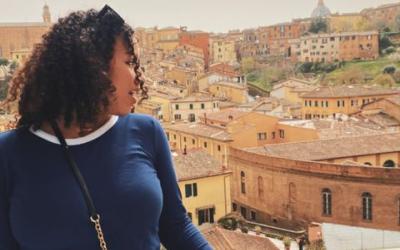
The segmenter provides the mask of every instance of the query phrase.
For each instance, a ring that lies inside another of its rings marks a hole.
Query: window
[[[174,117],[175,120],[181,120],[181,114],[175,114]]]
[[[337,107],[340,107],[340,100],[338,100],[337,103]]]
[[[305,105],[307,108],[307,100],[305,100]]]
[[[209,208],[207,209],[202,209],[198,210],[198,224],[200,225],[204,223],[214,223],[214,220],[215,208]]]
[[[328,101],[325,101],[325,107],[328,107]]]
[[[166,132],[167,138],[169,142],[170,138],[169,132]]]
[[[203,103],[201,103],[201,109],[205,109],[205,104]]]
[[[217,150],[220,151],[221,151],[221,146],[219,145],[217,145]]]
[[[330,189],[323,189],[322,194],[322,205],[323,215],[324,215],[328,216],[332,214],[332,195]]]
[[[186,137],[183,137],[183,141],[186,142]]]
[[[362,205],[363,219],[366,220],[371,221],[372,219],[372,196],[370,193],[366,192],[362,194]]]
[[[175,109],[178,110],[179,110],[179,104],[175,104]]]
[[[246,220],[247,216],[247,209],[245,207],[241,207],[241,214]]]
[[[314,104],[315,107],[318,107],[318,101],[315,101]]]
[[[204,148],[207,148],[207,142],[204,142]]]
[[[242,170],[241,173],[241,193],[244,194],[246,193],[245,178],[245,174]]]
[[[312,104],[311,100],[309,100],[309,101],[309,105],[311,108]]]
[[[256,219],[256,212],[255,211],[251,211],[250,215],[251,213],[251,220],[255,221]]]
[[[280,138],[284,138],[285,136],[284,130],[282,128],[281,130],[280,128],[279,133]]]
[[[188,121],[191,122],[195,122],[196,118],[195,119],[195,114],[189,114],[188,117]]]
[[[191,221],[192,221],[192,213],[188,212],[187,214]]]
[[[174,140],[176,140],[176,134],[173,135]]]
[[[189,107],[192,111],[193,107],[193,104],[189,104]]]
[[[192,139],[192,144],[195,145],[195,139]]]
[[[342,107],[345,107],[345,102],[346,101],[342,100]]]
[[[267,136],[268,135],[264,132],[260,133],[257,133],[257,139],[260,140],[266,140]]]
[[[197,196],[197,183],[193,183],[191,184],[185,184],[185,195],[186,199],[188,197],[195,196],[193,197]]]
[[[392,160],[386,160],[383,165],[383,167],[388,168],[394,168],[395,166],[395,162]]]
[[[275,139],[275,133],[276,135],[275,131],[273,132],[272,133],[272,139]]]
[[[237,211],[237,204],[236,203],[232,203],[232,209],[233,211]]]

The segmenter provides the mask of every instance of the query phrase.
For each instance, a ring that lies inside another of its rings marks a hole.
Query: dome
[[[330,9],[326,7],[323,1],[324,0],[319,0],[318,2],[318,6],[314,9],[311,15],[312,18],[325,17],[331,15]]]

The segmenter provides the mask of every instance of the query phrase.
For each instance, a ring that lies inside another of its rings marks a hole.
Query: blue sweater
[[[72,154],[85,179],[101,219],[103,231],[109,250],[160,249],[160,240],[167,249],[212,249],[190,221],[182,204],[167,140],[161,126],[155,119],[144,115],[133,114],[122,117],[113,117],[104,125],[94,132],[84,137],[67,140]],[[96,233],[88,217],[88,211],[81,191],[66,161],[61,147],[55,137],[40,130],[34,131],[26,128],[14,130],[0,134],[0,250],[100,250]]]

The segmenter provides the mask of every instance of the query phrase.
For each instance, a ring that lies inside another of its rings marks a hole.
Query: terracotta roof
[[[219,100],[219,98],[216,98],[209,95],[193,95],[183,98],[172,101],[170,102],[173,103],[190,102],[210,102]]]
[[[233,140],[230,134],[224,130],[224,129],[200,123],[182,123],[180,124],[174,124],[164,125],[164,128],[170,130],[178,131],[189,134],[205,137],[221,141],[231,141]]]
[[[392,95],[399,94],[400,92],[395,90],[387,89],[380,87],[373,86],[351,85],[341,85],[339,86],[326,86],[320,87],[301,96],[303,98],[329,98],[352,97],[365,96],[384,95]]]
[[[386,99],[395,104],[399,106],[400,106],[400,95],[396,95],[398,96],[394,96],[386,98]]]
[[[201,149],[188,149],[186,155],[181,151],[172,153],[175,168],[177,176],[179,181],[206,177],[230,173],[227,169],[224,169],[218,161],[212,156],[203,150]]]
[[[315,161],[341,158],[389,152],[396,152],[400,151],[400,133],[388,133],[379,135],[352,137],[323,140],[318,140],[302,142],[277,144],[271,145],[266,145],[262,147],[247,148],[246,151],[272,156],[291,159],[311,161]]]
[[[215,250],[244,250],[242,249],[251,250],[279,250],[268,238],[242,233],[240,232],[227,230],[215,225],[210,226],[205,228],[200,229],[202,233]]]
[[[227,109],[225,109],[218,112],[208,113],[206,114],[207,120],[210,120],[220,122],[227,123],[231,121],[235,120],[245,115],[249,114],[249,112],[240,111],[239,109],[231,108]],[[202,120],[204,120],[204,117],[201,117]]]
[[[240,84],[241,83],[236,83],[224,81],[221,81],[213,83],[213,85],[217,85],[231,87],[244,90],[245,89],[247,89],[247,87]]]

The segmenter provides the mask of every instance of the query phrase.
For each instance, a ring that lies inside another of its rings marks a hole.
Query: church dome
[[[312,18],[325,17],[331,15],[330,9],[326,7],[323,1],[324,0],[319,0],[318,2],[318,6],[314,9],[311,15]]]

